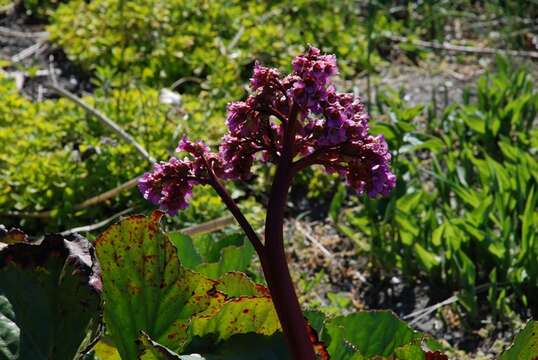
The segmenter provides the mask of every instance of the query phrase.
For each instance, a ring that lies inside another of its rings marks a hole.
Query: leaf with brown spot
[[[225,294],[230,297],[243,296],[269,296],[269,292],[267,288],[262,285],[254,283],[246,274],[239,272],[229,272],[220,277],[219,281],[218,279],[217,289]]]
[[[138,355],[137,359],[142,360],[183,360],[183,358],[171,350],[160,344],[151,339],[146,333],[142,332],[142,334],[137,342],[139,355]]]
[[[206,336],[202,338],[196,337],[193,341],[187,348],[185,352],[193,355],[179,355],[174,353],[168,349],[148,338],[140,338],[141,354],[139,360],[230,360],[292,360],[287,347],[283,334],[279,332],[269,336],[252,333],[234,335],[224,341],[217,342],[214,336]]]
[[[245,297],[230,299],[218,309],[214,309],[200,314],[193,319],[190,329],[191,334],[197,336],[204,336],[210,334],[216,335],[216,341],[226,340],[233,335],[239,334],[254,333],[265,335],[271,335],[280,330],[280,324],[271,299],[270,297]]]
[[[112,226],[97,239],[95,246],[103,271],[104,297],[107,305],[105,309],[105,320],[120,354],[124,359],[135,359],[138,353],[136,342],[142,330],[160,344],[179,353],[189,337],[187,331],[192,316],[203,311],[209,311],[225,300],[225,295],[216,290],[216,282],[182,267],[176,253],[176,249],[160,229],[161,212],[154,212],[151,217],[140,216],[131,216]]]

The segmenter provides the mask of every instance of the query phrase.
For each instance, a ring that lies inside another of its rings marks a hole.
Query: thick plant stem
[[[263,270],[282,329],[292,355],[294,360],[315,360],[315,354],[312,343],[307,332],[307,323],[303,316],[289,271],[283,246],[272,248],[266,248],[266,261],[262,261]]]
[[[295,123],[298,109],[294,106],[288,119],[282,153],[272,185],[265,226],[265,235],[264,256],[261,260],[264,273],[283,332],[294,360],[315,360],[315,353],[307,329],[307,324],[302,312],[289,271],[284,246],[283,236],[284,212],[286,206],[288,192],[292,179],[293,146],[295,134]]]
[[[295,173],[293,163],[295,128],[299,109],[294,105],[286,122],[285,137],[280,159],[272,185],[265,226],[265,241],[263,245],[259,238],[224,187],[220,183],[214,174],[210,173],[211,178],[209,184],[216,190],[236,219],[255,248],[259,256],[263,270],[282,329],[292,355],[295,360],[316,360],[315,352],[309,336],[308,325],[303,315],[288,268],[283,239],[284,211],[286,207],[288,191]]]
[[[299,360],[315,360],[315,354],[307,330],[307,323],[303,316],[289,271],[283,241],[283,230],[284,210],[287,199],[287,194],[291,180],[291,171],[277,170],[280,175],[275,177],[274,185],[271,191],[271,195],[281,195],[271,198],[275,200],[270,202],[266,222],[265,245],[261,244],[256,234],[227,192],[218,181],[214,180],[210,183],[218,193],[237,220],[254,246],[259,256],[263,270],[282,329],[294,359]]]

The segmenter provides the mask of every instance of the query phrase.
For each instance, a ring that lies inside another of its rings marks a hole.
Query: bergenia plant
[[[310,166],[320,165],[329,173],[338,173],[358,193],[373,197],[387,195],[395,185],[396,179],[389,166],[391,156],[382,135],[373,136],[368,133],[368,115],[362,102],[352,94],[337,92],[330,79],[338,73],[335,55],[321,55],[318,49],[311,47],[292,61],[293,72],[285,77],[277,70],[256,64],[250,83],[252,93],[246,100],[229,103],[226,124],[229,131],[223,138],[217,153],[201,142],[191,142],[185,136],[179,143],[177,152],[186,152],[189,156],[182,159],[172,158],[167,162],[156,164],[152,172],[146,173],[139,182],[139,188],[145,198],[172,215],[186,207],[193,187],[200,184],[208,184],[214,188],[239,223],[258,254],[281,326],[293,357],[302,360],[315,359],[315,353],[290,275],[285,253],[283,235],[284,215],[288,192],[295,174]],[[259,161],[276,165],[266,213],[264,240],[259,237],[222,184],[221,180],[247,180],[251,175],[253,161]]]

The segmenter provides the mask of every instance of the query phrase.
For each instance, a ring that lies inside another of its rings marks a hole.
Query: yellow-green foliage
[[[119,139],[94,118],[88,115],[75,104],[65,99],[47,101],[34,103],[21,96],[10,81],[4,78],[0,82],[0,143],[7,144],[0,154],[0,207],[2,211],[13,210],[28,212],[54,210],[53,214],[62,218],[71,216],[73,206],[89,197],[102,193],[140,174],[149,168],[149,164],[128,144]],[[179,119],[170,116],[170,108],[159,103],[157,91],[149,89],[139,90],[135,89],[123,92],[116,91],[96,98],[86,97],[85,101],[101,110],[131,134],[157,158],[167,158],[169,149],[180,135]],[[113,207],[121,201],[125,201],[135,193],[127,193],[107,204]],[[133,199],[139,199],[137,193]]]
[[[178,79],[183,79],[177,90],[183,94],[183,105],[189,130],[203,134],[203,139],[213,142],[223,133],[223,120],[227,102],[243,98],[254,60],[260,60],[265,64],[289,70],[291,58],[304,49],[307,44],[312,44],[338,56],[341,73],[345,76],[353,75],[380,59],[375,52],[368,56],[366,28],[358,14],[359,9],[352,0],[336,2],[327,0],[273,1],[260,1],[228,0],[222,1],[194,0],[96,0],[89,2],[82,0],[72,0],[60,6],[50,20],[50,40],[61,46],[71,60],[92,71],[101,82],[107,82],[116,88],[131,84],[143,83],[155,87],[171,87]]]
[[[175,80],[184,76],[197,76],[203,79],[210,78],[210,83],[216,87],[223,84],[230,86],[232,79],[235,86],[243,71],[243,66],[258,58],[267,63],[282,66],[289,66],[289,60],[308,43],[320,46],[326,51],[334,52],[347,62],[341,63],[345,74],[352,73],[366,55],[364,27],[359,25],[359,19],[354,13],[357,9],[353,1],[334,2],[325,0],[288,2],[284,1],[269,1],[265,2],[236,0],[216,1],[202,0],[146,0],[140,1],[98,0],[92,1],[74,0],[60,7],[54,16],[50,27],[51,39],[62,46],[71,59],[90,69],[100,66],[107,66],[148,82],[169,85]]]

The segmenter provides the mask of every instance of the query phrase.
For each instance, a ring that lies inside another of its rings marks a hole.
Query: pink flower
[[[338,73],[335,55],[322,55],[318,49],[311,47],[292,61],[293,73],[284,77],[275,69],[264,67],[256,63],[251,81],[252,94],[244,101],[229,103],[226,122],[229,132],[223,137],[218,153],[212,152],[203,142],[193,143],[183,136],[176,151],[186,151],[190,156],[184,160],[173,158],[167,163],[156,164],[153,171],[144,175],[139,183],[139,188],[145,198],[172,214],[185,207],[194,185],[213,181],[217,178],[247,180],[251,175],[251,169],[255,158],[265,162],[279,163],[287,133],[292,131],[292,158],[296,159],[289,171],[299,171],[304,167],[316,164],[324,166],[327,172],[336,172],[345,178],[348,184],[359,193],[365,193],[372,197],[388,195],[395,185],[397,179],[390,169],[391,156],[383,136],[372,136],[368,134],[368,115],[362,102],[352,94],[338,93],[331,83],[331,78]],[[294,124],[291,131],[288,126]]]

